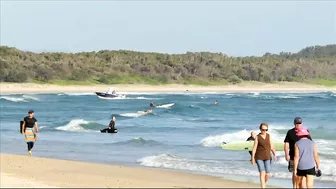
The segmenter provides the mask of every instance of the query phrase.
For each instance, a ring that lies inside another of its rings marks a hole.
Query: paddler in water
[[[154,103],[155,102],[150,102],[150,107],[156,107],[158,105]]]
[[[28,155],[31,156],[32,154],[32,149],[36,140],[36,137],[38,133],[38,127],[37,120],[34,116],[34,112],[33,110],[29,110],[28,112],[28,116],[25,117],[23,121],[22,129],[21,133],[25,135],[25,139],[27,143],[28,149]]]
[[[214,103],[216,106],[218,103],[218,101],[216,99]]]
[[[109,124],[108,128],[106,128],[102,130],[99,131],[103,132],[107,133],[105,132],[110,133],[117,133],[118,131],[115,127],[115,123],[116,119],[115,116],[112,116],[112,118]]]

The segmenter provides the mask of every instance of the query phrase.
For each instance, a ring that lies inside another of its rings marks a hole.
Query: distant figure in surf
[[[218,103],[218,101],[216,99],[214,103],[216,106]]]
[[[251,142],[255,140],[256,136],[256,132],[255,131],[251,131],[251,136],[247,138],[246,142],[247,141],[250,141]],[[249,151],[249,152],[252,157],[252,151]]]
[[[116,119],[115,116],[112,116],[112,118],[109,124],[109,127],[102,130],[101,131],[101,132],[114,133],[118,132],[118,131],[115,127],[115,123]]]
[[[25,135],[25,139],[27,143],[28,149],[28,155],[31,156],[32,154],[32,149],[36,140],[36,137],[38,133],[38,126],[36,118],[34,116],[34,112],[33,110],[29,110],[28,112],[28,116],[25,117],[23,121],[21,133]]]
[[[156,107],[158,105],[154,103],[155,102],[150,102],[150,107]]]

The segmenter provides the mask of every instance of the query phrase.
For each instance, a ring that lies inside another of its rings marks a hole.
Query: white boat
[[[120,94],[116,94],[115,89],[111,87],[112,88],[109,88],[107,92],[95,92],[99,98],[104,99],[111,99],[120,98],[124,98],[127,96]]]

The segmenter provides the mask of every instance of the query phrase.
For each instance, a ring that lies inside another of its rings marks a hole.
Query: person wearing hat
[[[288,168],[289,172],[292,172],[292,180],[293,188],[299,188],[304,187],[305,189],[305,181],[304,177],[301,183],[300,182],[301,186],[300,187],[296,181],[298,180],[296,175],[294,173],[294,159],[295,151],[294,146],[295,148],[295,143],[301,139],[296,135],[297,131],[302,125],[303,120],[299,117],[295,117],[294,122],[294,128],[290,129],[287,133],[284,142],[284,148],[286,161],[288,161]],[[307,138],[311,140],[312,140],[311,136],[309,135]]]
[[[105,132],[110,133],[116,133],[118,132],[116,128],[115,129],[115,125],[116,117],[113,115],[108,127],[102,130],[99,131],[103,132],[107,133]]]
[[[314,176],[316,175],[316,171],[320,172],[320,163],[316,146],[313,141],[309,140],[308,137],[310,135],[308,131],[305,127],[301,126],[301,127],[297,129],[297,133],[295,134],[301,139],[295,143],[294,168],[293,172],[297,177],[296,183],[297,182],[299,186],[300,186],[304,177],[306,178],[306,184],[307,188],[313,188],[314,180]],[[316,165],[316,170],[315,167],[315,163]],[[317,176],[321,176],[321,174]]]
[[[36,136],[38,132],[38,127],[37,120],[34,116],[34,112],[33,110],[29,110],[28,112],[28,116],[25,117],[23,121],[22,129],[21,133],[25,135],[25,139],[27,143],[28,149],[28,155],[31,156],[32,154],[32,149],[36,140]]]

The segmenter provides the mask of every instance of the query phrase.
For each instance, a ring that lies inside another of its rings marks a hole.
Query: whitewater
[[[274,141],[283,142],[287,130],[293,127],[293,118],[299,116],[303,118],[304,124],[310,131],[319,151],[323,176],[317,179],[317,186],[336,187],[336,93],[326,91],[321,93],[200,93],[196,94],[188,93],[171,94],[149,93],[126,94],[125,98],[110,100],[100,99],[93,93],[26,94],[0,95],[1,111],[1,125],[0,129],[1,143],[1,153],[9,153],[26,155],[26,145],[23,137],[19,131],[19,122],[26,116],[29,109],[35,110],[35,115],[40,127],[40,134],[34,147],[34,156],[47,157],[114,164],[163,168],[216,176],[238,180],[250,181],[258,183],[258,174],[257,167],[250,164],[250,156],[248,152],[222,150],[219,146],[224,142],[235,142],[244,141],[249,137],[251,130],[258,131],[258,127],[261,122],[268,122],[270,126],[269,131]],[[288,171],[283,151],[277,151],[278,160],[272,163],[272,177],[269,183],[278,186],[291,187],[291,175]],[[102,133],[98,131],[108,126],[112,114],[116,116],[116,123],[119,133],[115,134]],[[174,104],[173,106],[158,108],[149,107],[150,101],[159,104]],[[153,114],[142,114],[137,111],[143,111],[153,109]],[[219,102],[216,106],[214,100]]]

